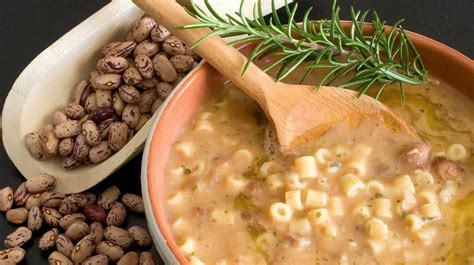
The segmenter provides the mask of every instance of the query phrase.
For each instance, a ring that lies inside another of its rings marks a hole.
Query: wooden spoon
[[[302,85],[293,85],[276,82],[252,62],[242,77],[241,72],[246,62],[247,58],[232,47],[227,45],[221,37],[213,36],[194,48],[197,53],[249,96],[258,102],[275,128],[281,151],[285,152],[289,151],[295,146],[324,133],[344,121],[355,126],[366,120],[382,119],[386,125],[416,142],[421,141],[414,129],[380,102],[368,96],[359,97],[355,91],[332,87],[322,87],[317,93],[314,86]],[[168,29],[187,45],[191,46],[211,31],[206,28],[183,30],[176,30],[177,27],[198,22],[192,17],[178,4],[172,0],[132,0],[154,19]]]

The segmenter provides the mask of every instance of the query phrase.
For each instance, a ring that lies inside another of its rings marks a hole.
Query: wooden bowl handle
[[[258,67],[255,64],[251,63],[244,75],[240,75],[247,60],[248,59],[234,48],[226,44],[224,40],[218,36],[212,36],[194,49],[197,53],[227,78],[260,104],[265,111],[267,106],[266,99],[266,95],[271,88],[277,86],[272,78],[265,73]],[[208,28],[178,30],[177,27],[196,23],[198,21],[187,13],[185,9],[173,0],[134,0],[132,1],[159,23],[168,29],[182,41],[187,45],[191,46],[207,34],[212,31]]]

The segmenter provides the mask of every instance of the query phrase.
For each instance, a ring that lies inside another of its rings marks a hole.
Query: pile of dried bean
[[[90,73],[90,79],[80,81],[75,89],[72,102],[67,105],[65,109],[56,111],[52,115],[52,124],[46,124],[41,132],[33,132],[27,135],[25,141],[30,154],[38,160],[45,160],[58,154],[63,157],[63,168],[73,169],[83,164],[98,163],[103,161],[119,150],[144,126],[171,91],[201,59],[166,29],[146,15],[135,23],[125,42],[113,42],[105,46],[102,51],[103,58],[98,61],[96,70]]]
[[[156,261],[150,252],[146,251],[140,253],[129,251],[132,246],[147,248],[153,244],[148,231],[139,226],[123,227],[127,218],[127,211],[144,213],[143,199],[138,195],[127,193],[120,196],[120,190],[115,186],[110,187],[97,196],[90,192],[84,192],[67,196],[61,193],[53,191],[56,181],[54,177],[46,174],[41,174],[29,179],[18,187],[15,192],[9,187],[0,189],[0,212],[6,212],[6,218],[8,222],[22,226],[7,236],[4,242],[6,249],[0,250],[0,264],[16,264],[23,260],[26,254],[22,246],[31,239],[33,234],[46,225],[51,229],[42,235],[39,241],[39,247],[42,252],[50,252],[48,259],[50,265],[70,265],[74,264],[91,265],[105,265],[112,261],[120,265],[157,265]]]

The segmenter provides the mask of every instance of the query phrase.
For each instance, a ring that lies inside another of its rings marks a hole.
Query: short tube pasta
[[[306,194],[305,207],[305,208],[310,209],[325,207],[327,204],[328,199],[328,195],[326,192],[315,190],[308,190]]]
[[[303,210],[304,208],[303,203],[302,205],[301,191],[299,190],[292,190],[294,191],[289,191],[285,192],[285,198],[286,204],[290,206],[293,210]]]
[[[273,221],[282,222],[287,222],[291,219],[292,215],[292,212],[291,207],[284,203],[278,202],[271,205],[269,214]]]
[[[295,166],[295,170],[301,177],[302,178],[316,178],[318,175],[318,169],[317,167],[315,158],[312,156],[304,156],[297,158],[294,162]]]
[[[365,184],[355,175],[351,173],[348,173],[341,178],[341,185],[347,197],[352,197],[356,195],[359,191],[365,187]]]
[[[390,199],[384,198],[376,198],[374,201],[374,206],[373,204],[374,210],[374,215],[378,217],[381,217],[389,219],[392,218],[392,202]]]

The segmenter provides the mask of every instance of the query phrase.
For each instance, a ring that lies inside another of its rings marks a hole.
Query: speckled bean
[[[107,256],[102,254],[98,254],[100,255],[97,255],[90,257],[80,264],[83,265],[108,265],[109,261]]]
[[[97,68],[104,73],[113,74],[123,73],[129,66],[128,62],[125,58],[121,57],[112,56],[108,56],[99,60],[97,64]]]
[[[66,197],[60,204],[58,209],[60,213],[64,215],[71,214],[77,212],[79,207],[78,206],[75,201],[72,200],[70,196],[68,197]]]
[[[96,249],[96,253],[98,254],[102,254],[106,255],[109,259],[109,260],[113,262],[117,262],[124,254],[124,250],[120,247],[119,246],[108,241],[103,241],[99,243],[98,242]]]
[[[45,173],[42,173],[30,178],[26,181],[25,186],[28,192],[33,194],[42,192],[47,191],[55,187],[56,183],[56,181],[54,177],[50,175]]]
[[[127,249],[128,248],[132,245],[134,241],[132,237],[128,231],[124,229],[114,226],[108,226],[104,231],[104,238],[108,241],[113,243],[119,246],[123,249]]]
[[[61,213],[55,209],[54,208],[46,207],[43,206],[42,209],[43,217],[45,222],[49,225],[53,227],[58,227],[59,225],[59,221],[62,217]]]
[[[47,251],[54,247],[56,242],[56,240],[59,234],[59,230],[55,228],[52,229],[44,233],[42,237],[40,238],[38,246],[41,251]]]
[[[170,36],[164,40],[162,44],[162,47],[163,51],[170,55],[175,55],[184,54],[185,52],[185,47],[183,43],[177,37],[173,36]]]
[[[28,215],[28,227],[31,231],[35,232],[39,230],[41,228],[43,221],[43,216],[39,207],[37,206],[30,209]]]
[[[88,113],[92,113],[97,107],[96,93],[94,92],[88,95],[84,103],[84,107],[86,112]]]
[[[131,85],[135,85],[139,83],[143,80],[143,78],[137,68],[133,67],[130,67],[123,73],[122,78],[126,84]]]
[[[16,190],[14,194],[14,201],[15,205],[20,206],[24,205],[29,197],[30,195],[27,190],[26,187],[25,182],[23,182]]]
[[[30,230],[26,227],[20,227],[17,229],[12,233],[8,235],[4,241],[4,245],[9,248],[18,247],[22,246],[24,244],[31,239],[32,235],[32,231]]]
[[[124,224],[126,220],[127,216],[127,211],[125,207],[122,203],[116,201],[110,210],[107,215],[106,221],[107,225],[112,226],[120,226]]]
[[[132,33],[134,38],[137,42],[140,42],[150,37],[151,32],[154,27],[155,27],[156,23],[153,19],[147,16],[145,16],[134,24],[132,29]]]
[[[76,136],[80,134],[81,132],[81,124],[79,121],[75,120],[68,120],[56,126],[55,126],[54,130],[56,137],[61,138],[68,138]]]
[[[124,205],[130,210],[134,212],[140,213],[144,213],[144,205],[142,197],[134,194],[128,193],[124,193],[121,199],[121,200]]]
[[[26,254],[25,250],[23,248],[19,247],[15,247],[13,248],[9,248],[0,250],[0,261],[2,261],[6,262],[6,265],[11,264],[16,264],[21,262],[24,258]]]
[[[26,202],[25,205],[26,208],[30,210],[31,209],[34,207],[40,207],[41,205],[42,193],[38,193],[30,196],[29,197]]]
[[[28,211],[26,208],[22,207],[21,208],[11,209],[6,212],[6,220],[11,223],[16,224],[21,224],[25,222],[28,218]]]
[[[176,56],[172,56],[170,60],[171,63],[178,73],[183,73],[187,72],[192,69],[195,62],[193,58],[191,56],[185,55],[174,55]]]
[[[32,157],[36,159],[41,160],[45,158],[45,156],[42,145],[42,139],[41,135],[37,132],[34,132],[27,134],[25,138],[25,143],[28,150]]]
[[[171,35],[171,32],[161,25],[158,24],[152,29],[151,34],[151,39],[155,42],[162,42]]]
[[[108,140],[109,146],[113,151],[118,151],[127,143],[128,139],[128,127],[126,123],[122,122],[113,122],[110,126],[109,132],[109,136]]]
[[[113,153],[113,151],[111,150],[107,141],[101,141],[99,144],[91,148],[88,155],[89,157],[89,161],[92,163],[99,163],[105,160],[110,157]]]
[[[168,82],[173,82],[177,77],[177,73],[170,61],[164,56],[160,54],[158,54],[152,59],[154,69],[156,73],[163,81]]]
[[[65,232],[65,235],[73,241],[76,242],[83,238],[85,236],[89,234],[89,226],[84,222],[75,222],[68,226],[68,227]]]
[[[72,152],[74,148],[74,139],[70,138],[65,138],[60,141],[58,149],[59,154],[64,157],[69,156]]]
[[[134,129],[137,133],[148,121],[149,119],[150,121],[151,115],[152,114],[141,114],[136,126],[135,125]]]
[[[90,85],[88,81],[84,80],[81,80],[77,85],[74,91],[73,98],[73,102],[77,104],[83,105],[87,97],[91,92]]]
[[[148,89],[142,93],[140,100],[138,104],[140,114],[141,113],[147,113],[151,111],[153,103],[158,99],[158,96],[155,89]],[[132,128],[136,126],[131,126]]]
[[[128,125],[129,128],[133,128],[137,125],[140,115],[140,110],[138,105],[128,104],[127,104],[123,111],[122,118],[123,122]]]
[[[98,128],[100,135],[101,139],[106,139],[108,137],[110,126],[114,121],[112,118],[104,121],[99,124]]]
[[[104,230],[102,224],[99,222],[94,222],[90,224],[90,230],[89,234],[93,237],[95,242],[98,243],[102,241],[103,240]],[[104,214],[105,216],[105,211]]]
[[[121,75],[117,74],[105,74],[98,76],[95,81],[94,86],[98,89],[111,90],[119,87],[121,83]]]
[[[148,232],[143,228],[139,226],[133,226],[129,228],[128,227],[128,231],[134,240],[137,245],[145,247],[149,246],[152,244],[152,240]]]
[[[86,143],[90,146],[95,146],[99,144],[101,139],[97,125],[93,122],[93,121],[89,120],[82,125],[82,133],[85,137]]]
[[[88,155],[90,148],[90,147],[87,143],[85,135],[81,134],[76,137],[74,146],[73,155],[76,159],[81,161],[85,159]]]
[[[137,45],[135,41],[126,41],[124,42],[117,42],[106,45],[103,50],[103,54],[106,56],[110,56],[123,57],[125,58],[132,53],[136,46]]]
[[[80,104],[74,103],[69,103],[66,108],[65,111],[65,115],[69,118],[74,120],[78,120],[82,118],[85,114],[85,110],[84,109]]]
[[[87,235],[79,241],[75,246],[71,255],[71,260],[76,264],[80,263],[85,260],[91,256],[95,249],[96,245],[92,236],[88,235]]]
[[[97,90],[96,91],[96,100],[97,106],[98,108],[102,107],[106,107],[111,108],[112,106],[112,91],[110,90],[99,89]]]
[[[139,55],[145,55],[149,57],[151,57],[155,55],[159,52],[160,48],[160,46],[158,43],[150,41],[151,40],[145,40],[143,41],[137,45],[134,51],[134,55],[135,57]]]
[[[52,115],[52,120],[54,125],[58,125],[62,123],[63,122],[68,120],[68,118],[64,112],[60,111],[55,111]]]
[[[114,185],[108,188],[99,195],[99,198],[97,204],[98,205],[103,208],[107,210],[109,210],[118,199],[120,195],[120,191],[118,187]]]
[[[84,222],[86,221],[86,217],[84,214],[80,213],[71,213],[73,214],[68,214],[62,217],[59,221],[59,226],[64,230],[65,230],[72,224],[78,222]]]
[[[140,97],[141,95],[139,90],[132,86],[128,85],[121,85],[118,90],[118,94],[122,100],[129,104],[136,104],[140,101]]]
[[[55,208],[59,206],[62,200],[66,197],[63,193],[57,192],[46,192],[42,194],[41,198],[41,202],[43,206],[45,206]]]
[[[6,187],[0,190],[0,211],[3,212],[10,210],[13,204],[13,191],[10,187]]]
[[[117,262],[117,265],[138,265],[139,260],[139,256],[138,256],[137,252],[131,251],[127,253]]]
[[[71,257],[72,252],[74,248],[74,244],[73,243],[68,237],[63,234],[59,234],[56,239],[55,245],[58,251],[60,252],[69,258]]]
[[[135,61],[135,66],[140,73],[144,78],[152,78],[154,74],[152,61],[148,56],[144,55],[137,55],[135,58],[134,63]]]
[[[68,257],[61,253],[57,251],[55,251],[51,253],[48,258],[48,261],[50,265],[73,265],[73,263]]]

